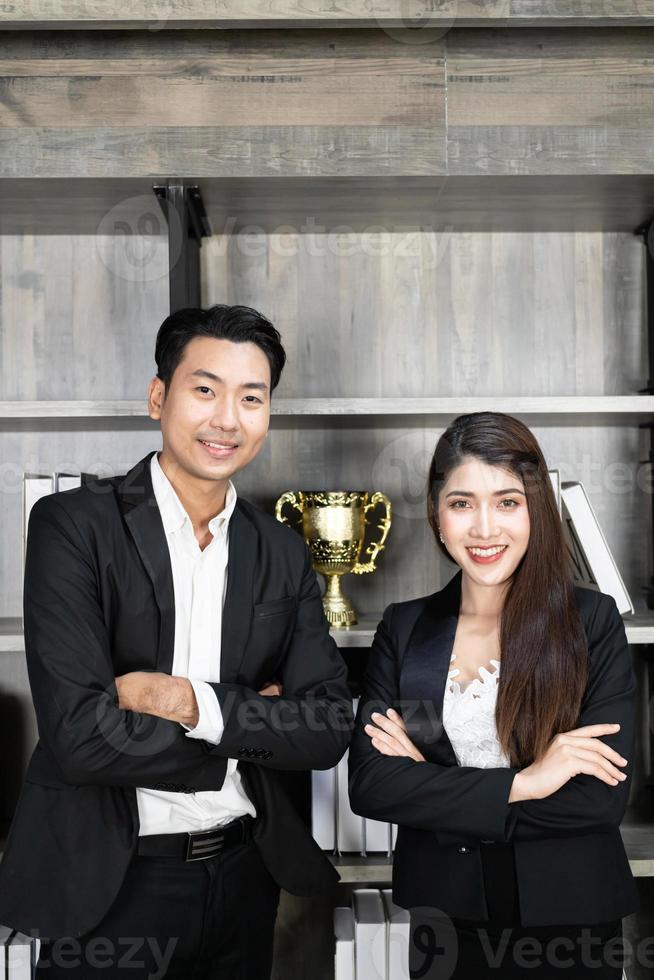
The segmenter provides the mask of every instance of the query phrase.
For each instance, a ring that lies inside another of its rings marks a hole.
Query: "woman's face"
[[[499,467],[489,465],[478,459],[469,457],[451,472],[439,495],[439,526],[448,552],[471,580],[482,585],[498,585],[507,581],[513,574],[527,549],[530,532],[530,523],[524,484],[520,478]]]

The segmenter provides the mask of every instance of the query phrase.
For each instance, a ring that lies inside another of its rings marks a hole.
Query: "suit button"
[[[245,748],[243,747],[238,750],[238,756],[241,757],[245,757],[249,751]]]
[[[269,759],[272,758],[273,754],[273,752],[269,750],[269,751],[266,752],[264,757],[265,759]]]
[[[266,754],[266,751],[262,749],[258,749],[256,753],[256,758],[260,759],[264,759]]]
[[[469,853],[469,848],[465,846],[461,846],[457,849],[458,853],[462,854]]]

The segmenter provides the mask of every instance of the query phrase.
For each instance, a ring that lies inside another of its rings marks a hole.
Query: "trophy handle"
[[[377,526],[381,533],[380,539],[375,542],[370,542],[364,553],[369,556],[369,562],[359,562],[350,570],[355,574],[360,574],[372,572],[376,569],[376,559],[379,553],[384,549],[387,536],[391,525],[392,507],[389,498],[381,492],[374,492],[369,501],[364,507],[365,514],[379,504],[383,504],[385,513]]]
[[[277,520],[282,523],[288,525],[289,523],[287,519],[282,513],[283,508],[286,503],[291,505],[302,514],[302,506],[296,493],[291,491],[285,491],[278,499],[275,506],[275,515]]]

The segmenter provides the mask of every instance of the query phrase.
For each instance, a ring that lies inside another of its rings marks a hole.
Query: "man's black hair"
[[[206,310],[192,307],[182,309],[168,316],[158,330],[155,349],[155,359],[157,366],[157,375],[168,388],[175,370],[181,361],[185,347],[194,337],[203,336],[229,340],[236,343],[251,342],[257,345],[268,358],[271,375],[271,394],[278,384],[286,359],[279,332],[264,315],[247,306],[218,304]]]

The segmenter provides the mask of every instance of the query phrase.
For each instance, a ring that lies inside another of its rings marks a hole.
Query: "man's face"
[[[260,451],[268,431],[270,414],[270,365],[264,352],[252,342],[239,343],[210,337],[195,337],[185,347],[182,359],[174,373],[167,390],[160,378],[152,378],[149,389],[149,416],[160,420],[164,452],[171,467],[178,466],[188,474],[202,480],[225,481],[248,464]]]

